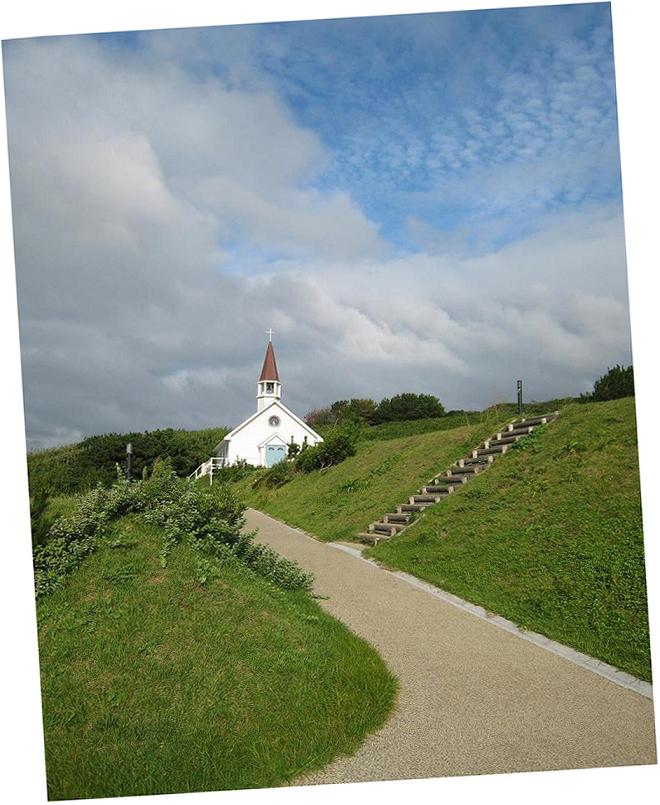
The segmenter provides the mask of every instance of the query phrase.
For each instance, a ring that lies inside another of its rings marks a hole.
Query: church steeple
[[[279,378],[272,341],[272,330],[269,330],[269,340],[260,377],[259,378],[257,392],[257,410],[261,411],[274,400],[281,399],[281,384]]]

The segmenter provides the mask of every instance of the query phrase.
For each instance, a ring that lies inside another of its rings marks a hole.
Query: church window
[[[270,426],[274,427],[278,427],[280,425],[281,421],[279,417],[274,415],[270,417],[268,421]]]
[[[274,392],[274,383],[266,383],[266,393],[271,394]]]

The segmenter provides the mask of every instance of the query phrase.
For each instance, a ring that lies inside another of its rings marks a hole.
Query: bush
[[[233,464],[222,468],[213,472],[213,478],[214,482],[224,483],[237,482],[250,475],[255,471],[256,467],[241,459],[239,459]]]
[[[444,407],[435,396],[422,394],[404,393],[391,398],[384,398],[377,406],[374,418],[375,423],[442,417],[445,413]]]
[[[581,401],[605,401],[617,399],[630,396],[634,396],[634,374],[632,365],[625,368],[617,364],[614,368],[608,369],[607,373],[595,381],[593,392],[581,395]]]
[[[213,571],[218,561],[237,561],[281,587],[288,589],[308,589],[313,578],[295,564],[263,546],[253,544],[254,534],[241,533],[245,523],[244,506],[229,486],[224,484],[212,490],[176,477],[170,461],[156,462],[151,477],[131,483],[119,479],[109,490],[100,486],[80,497],[77,507],[71,515],[58,519],[48,530],[47,541],[34,547],[35,590],[37,597],[51,592],[63,584],[65,578],[83,559],[94,551],[114,520],[128,513],[141,513],[148,522],[162,529],[161,565],[166,566],[172,545],[184,541],[188,542],[197,554],[198,579],[203,583]]]
[[[303,472],[310,472],[317,469],[321,470],[339,463],[349,457],[355,455],[356,449],[357,434],[355,430],[346,429],[331,434],[322,442],[301,452],[295,461],[296,469]]]
[[[282,486],[292,479],[294,472],[294,465],[286,461],[281,461],[271,467],[258,477],[254,483],[254,488],[259,488],[274,489]],[[305,450],[300,455],[304,455],[309,451]]]
[[[301,446],[294,441],[292,437],[290,442],[287,447],[287,459],[291,460],[295,459],[298,454],[299,454],[301,450]]]
[[[385,422],[437,418],[445,415],[444,407],[434,395],[404,393],[391,398],[384,398],[379,404],[369,398],[355,398],[335,401],[328,407],[313,410],[306,415],[305,420],[311,427],[318,428],[348,424],[376,425]]]

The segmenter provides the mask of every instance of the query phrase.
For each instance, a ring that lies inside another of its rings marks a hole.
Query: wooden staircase
[[[460,459],[445,472],[435,476],[405,502],[396,507],[396,511],[385,514],[380,520],[370,524],[368,530],[357,535],[359,540],[374,546],[381,540],[390,538],[402,532],[415,521],[415,517],[426,509],[437,504],[490,467],[497,457],[503,455],[509,448],[541,426],[555,419],[559,415],[556,411],[544,415],[520,419],[511,422],[472,451],[469,456]]]

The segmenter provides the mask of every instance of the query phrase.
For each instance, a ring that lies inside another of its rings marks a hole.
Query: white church
[[[212,473],[216,469],[243,461],[254,466],[269,467],[285,459],[288,454],[288,445],[293,442],[300,446],[306,443],[313,446],[323,441],[322,437],[285,406],[281,401],[282,387],[278,372],[272,341],[272,331],[269,331],[269,340],[261,373],[257,385],[257,411],[232,430],[215,448],[215,455],[199,467],[191,477],[197,478]]]

